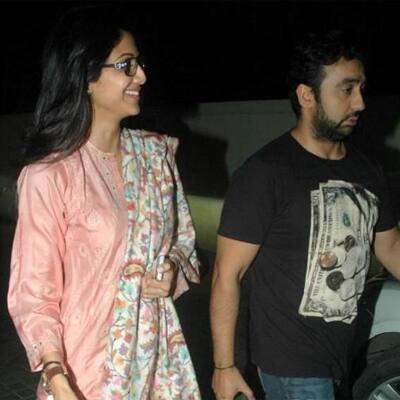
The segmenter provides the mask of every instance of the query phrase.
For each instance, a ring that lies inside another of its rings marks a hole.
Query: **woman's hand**
[[[162,272],[162,280],[156,280],[154,272],[146,272],[143,278],[142,283],[142,297],[150,299],[154,298],[165,297],[169,296],[173,290],[175,283],[175,278],[176,276],[175,271],[176,269],[174,263],[170,260],[166,260],[165,262],[157,267],[157,272]]]
[[[60,352],[55,351],[47,353],[43,356],[42,360],[44,367],[43,374],[42,378],[46,384],[47,388],[51,391],[55,400],[78,400],[78,398],[75,394],[69,383],[68,376],[60,372],[55,374],[51,377],[49,383],[47,380],[47,373],[51,373],[51,368],[60,368],[62,365],[62,370],[66,371],[62,355]]]
[[[56,375],[51,379],[50,386],[53,396],[55,400],[78,400],[78,397],[74,393],[70,385],[66,376],[61,374]]]

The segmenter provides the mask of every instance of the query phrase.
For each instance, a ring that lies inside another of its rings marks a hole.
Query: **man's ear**
[[[313,90],[310,86],[303,84],[299,84],[296,90],[297,97],[299,103],[302,108],[312,108],[315,104],[315,94]]]

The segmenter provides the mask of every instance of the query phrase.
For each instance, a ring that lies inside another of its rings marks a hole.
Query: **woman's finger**
[[[163,298],[168,297],[169,293],[169,292],[158,289],[149,289],[142,291],[142,298],[150,299],[159,298]]]
[[[172,275],[169,270],[164,276],[161,281],[156,280],[152,274],[153,273],[146,273],[142,281],[142,297],[164,297],[168,296],[171,290],[172,279]]]

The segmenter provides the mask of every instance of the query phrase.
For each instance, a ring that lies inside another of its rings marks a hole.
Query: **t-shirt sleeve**
[[[271,169],[267,163],[257,159],[250,159],[234,173],[229,189],[225,198],[218,233],[222,236],[237,240],[254,244],[262,244],[265,236],[272,222],[275,211],[275,191],[273,178],[271,173]]]
[[[397,225],[397,221],[392,200],[391,195],[385,174],[383,172],[381,168],[380,170],[381,184],[379,196],[379,214],[377,222],[375,229],[376,232],[382,232],[391,229]]]

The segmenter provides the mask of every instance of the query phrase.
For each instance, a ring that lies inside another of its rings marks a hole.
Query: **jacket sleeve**
[[[176,229],[173,236],[171,249],[169,255],[170,259],[178,266],[178,271],[176,288],[173,296],[175,300],[189,288],[188,281],[198,283],[200,279],[199,276],[199,263],[195,248],[195,234],[188,204],[184,191],[175,159],[175,155],[178,144],[177,138],[168,137],[168,150],[174,178],[176,191],[176,203],[175,207],[176,211],[175,218],[177,219],[176,224]]]
[[[9,311],[21,340],[25,348],[32,371],[40,370],[42,366],[41,360],[43,355],[49,352],[56,351],[63,354],[63,348],[62,341],[63,329],[60,319],[60,303],[63,292],[63,258],[65,250],[65,240],[66,227],[63,197],[65,193],[65,176],[52,164],[37,164],[25,167],[22,171],[18,180],[18,217],[12,251],[8,301]]]

